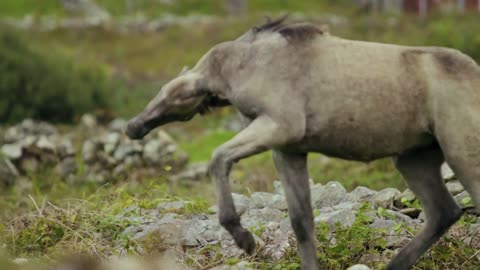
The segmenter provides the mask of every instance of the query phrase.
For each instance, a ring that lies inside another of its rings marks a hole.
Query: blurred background
[[[116,222],[113,216],[134,203],[146,207],[177,198],[194,201],[189,212],[204,209],[215,202],[213,186],[205,176],[206,163],[214,149],[233,136],[241,127],[232,109],[224,108],[185,123],[168,125],[156,131],[142,142],[130,142],[122,133],[127,119],[140,112],[166,82],[178,74],[184,65],[192,67],[209,48],[221,42],[234,39],[249,29],[264,22],[266,16],[278,17],[288,13],[290,21],[307,21],[315,23],[335,35],[346,38],[409,45],[453,47],[480,61],[480,0],[211,0],[207,1],[187,0],[1,0],[0,5],[0,246],[12,257],[27,256],[54,257],[74,242],[77,249],[89,249],[95,243],[97,253],[108,254],[126,224]],[[319,184],[337,179],[350,191],[360,184],[378,190],[389,187],[404,189],[405,185],[389,160],[380,160],[368,164],[338,160],[312,153],[309,162],[312,181]],[[233,169],[232,178],[235,192],[273,191],[272,182],[277,179],[269,152],[241,162]],[[83,214],[81,222],[64,213],[74,207]],[[94,227],[103,237],[83,233]],[[51,211],[49,220],[39,220],[47,210]]]

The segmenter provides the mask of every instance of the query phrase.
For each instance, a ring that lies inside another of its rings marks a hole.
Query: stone
[[[46,151],[55,152],[56,150],[56,148],[54,144],[48,137],[44,136],[40,136],[36,143],[36,147],[38,147],[38,148]]]
[[[454,173],[450,167],[446,162],[444,162],[441,167],[441,173],[442,177],[445,181],[449,181],[455,179],[456,177]]]
[[[385,234],[384,238],[387,242],[387,247],[397,247],[399,243],[399,241],[403,241],[396,231],[395,232],[395,227],[399,224],[393,220],[389,220],[377,219],[370,225],[371,228],[378,229],[385,231],[386,236]]]
[[[103,146],[103,151],[109,155],[111,155],[116,149],[120,142],[121,137],[120,133],[115,132],[111,132],[113,133],[109,133],[105,138],[103,138],[104,145]]]
[[[28,259],[24,258],[16,258],[12,260],[13,263],[17,265],[24,265],[28,263],[29,261]]]
[[[282,195],[286,195],[285,194],[282,183],[279,181],[277,180],[273,182],[273,185],[274,193]]]
[[[96,161],[97,153],[99,146],[95,141],[91,140],[86,140],[88,141],[85,141],[82,147],[82,157],[83,159],[87,164],[92,163]]]
[[[314,186],[311,190],[312,203],[313,207],[318,209],[324,207],[329,206],[333,206],[339,203],[344,200],[347,194],[346,190],[340,182],[332,181],[323,186]]]
[[[451,194],[455,196],[456,195],[461,193],[465,190],[462,184],[457,180],[453,180],[446,183],[447,188]]]
[[[11,160],[16,160],[21,158],[22,156],[22,146],[18,144],[6,144],[1,147],[1,151],[2,155]]]
[[[166,210],[180,210],[184,208],[186,203],[187,202],[181,201],[173,201],[171,202],[161,202],[157,205],[157,209],[158,208]]]
[[[121,133],[125,132],[127,124],[127,120],[126,120],[122,118],[117,118],[110,122],[109,127],[110,130],[113,131]]]
[[[406,209],[402,209],[398,212],[404,215],[408,216],[412,218],[417,218],[422,210],[415,208],[404,208]]]
[[[242,217],[241,222],[242,226],[246,228],[250,228],[252,226],[258,227],[260,224],[265,225],[272,222],[277,223],[281,222],[285,216],[285,212],[276,209],[268,208],[263,208],[261,209],[250,209],[245,212]]]
[[[187,166],[188,167],[178,174],[171,177],[170,176],[170,180],[174,182],[182,180],[187,181],[198,181],[202,179],[206,178],[208,169],[208,162],[197,162],[199,163],[194,163]]]
[[[351,210],[358,210],[363,205],[357,202],[342,202],[332,207],[334,211],[335,210],[340,210],[344,209]]]
[[[459,194],[457,194],[454,198],[457,202],[463,209],[468,208],[470,208],[471,203],[472,205],[471,199],[470,200],[467,198],[471,198],[471,197],[469,193],[466,191],[464,191]],[[466,200],[470,201],[470,203],[465,203]]]
[[[81,125],[89,129],[95,129],[98,125],[98,124],[97,120],[95,116],[91,114],[85,114],[81,117],[80,121]]]
[[[386,188],[380,191],[372,198],[373,200],[374,207],[376,207],[389,208],[393,203],[396,197],[400,195],[401,193],[398,189],[392,188]]]
[[[155,165],[160,163],[163,157],[162,152],[162,148],[163,146],[161,142],[157,140],[150,140],[145,144],[143,152],[143,156],[148,165]]]
[[[275,209],[281,210],[285,210],[287,209],[287,205],[285,197],[281,195],[264,192],[254,192],[250,197],[250,208],[255,209],[269,207]]]
[[[210,269],[212,270],[254,270],[255,268],[250,267],[250,263],[245,261],[242,261],[234,265],[221,265]]]
[[[242,215],[248,208],[250,204],[250,198],[242,194],[234,193],[232,193],[232,195],[235,207],[238,214],[238,215]]]
[[[337,210],[332,212],[322,213],[322,212],[317,216],[314,219],[315,224],[319,225],[317,224],[324,222],[331,226],[333,228],[335,224],[339,223],[344,227],[349,227],[355,222],[356,216],[356,211],[347,209],[343,209],[341,210]]]
[[[75,154],[75,149],[74,149],[72,141],[68,139],[64,138],[60,139],[55,142],[55,146],[57,153],[58,154],[60,158],[64,158],[72,156],[76,155]]]
[[[118,146],[113,155],[114,159],[118,161],[122,161],[128,156],[130,156],[136,154],[142,154],[143,150],[142,146],[137,142],[132,141],[130,142],[126,142]]]
[[[366,187],[360,186],[358,186],[351,192],[347,195],[347,200],[355,202],[359,202],[361,203],[366,202],[371,200],[371,199],[377,192],[370,189]]]
[[[394,203],[395,206],[399,208],[401,208],[407,206],[406,204],[401,201],[403,200],[407,200],[408,202],[412,202],[416,199],[416,195],[409,189],[407,187],[407,189],[403,191],[400,195],[396,196]]]
[[[15,181],[19,176],[18,170],[16,168],[14,164],[12,164],[10,160],[4,158],[0,158],[0,184],[7,186],[9,186],[15,183]]]
[[[68,177],[68,176],[76,173],[77,171],[77,163],[75,158],[73,157],[68,157],[63,160],[55,167],[55,171],[60,175],[63,177]]]
[[[367,266],[362,264],[358,264],[353,266],[352,266],[347,269],[348,270],[370,270],[372,269]]]

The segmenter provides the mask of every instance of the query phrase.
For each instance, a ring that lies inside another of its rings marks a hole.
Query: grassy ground
[[[129,205],[138,204],[147,209],[161,200],[168,200],[178,197],[189,199],[199,203],[192,207],[192,211],[205,211],[206,204],[214,202],[213,187],[208,180],[184,184],[169,184],[163,176],[102,186],[92,183],[83,183],[73,187],[55,178],[47,171],[33,176],[33,181],[20,183],[13,188],[0,191],[0,243],[12,243],[13,250],[9,250],[10,256],[40,256],[48,260],[56,257],[68,247],[91,250],[93,246],[100,254],[110,254],[114,242],[123,241],[126,246],[133,244],[124,239],[118,239],[118,233],[128,224],[118,223],[114,218],[117,213]],[[29,33],[30,41],[53,52],[59,52],[67,54],[83,64],[102,67],[119,84],[115,97],[115,113],[124,117],[130,117],[141,110],[156,93],[164,82],[178,73],[184,65],[192,65],[212,46],[224,40],[233,39],[249,28],[263,21],[262,17],[254,12],[292,10],[307,11],[311,14],[318,11],[327,12],[326,1],[270,1],[251,1],[249,8],[251,14],[244,18],[228,20],[221,24],[196,25],[195,29],[175,27],[159,33],[129,34],[114,33],[104,29],[92,29],[76,32],[59,31],[44,33]],[[331,32],[342,37],[411,45],[440,45],[458,48],[480,60],[480,27],[478,16],[454,15],[446,18],[434,17],[429,19],[386,17],[382,16],[352,17],[349,23],[331,27]],[[349,189],[362,185],[375,189],[390,187],[404,188],[403,182],[388,160],[381,160],[367,164],[337,160],[314,154],[309,159],[311,177],[315,182],[340,181]],[[228,110],[221,110],[205,117],[198,117],[188,123],[168,125],[165,129],[173,135],[183,149],[188,151],[192,161],[207,161],[216,147],[235,135],[222,127],[224,118],[232,113]],[[271,190],[271,182],[277,178],[269,152],[238,163],[232,177],[235,191],[245,192]],[[475,253],[452,237],[446,239],[427,256],[418,269],[449,269],[460,258],[467,263],[463,269],[469,269],[468,258]],[[0,14],[20,16],[30,13],[41,14],[59,14],[57,1],[41,1],[31,0],[15,1],[0,2]],[[185,15],[194,11],[206,14],[222,14],[223,8],[218,1],[211,1],[199,8],[196,1],[179,1],[183,7],[150,8],[150,1],[142,1],[145,8],[153,16],[167,11]],[[354,237],[354,232],[345,232],[344,245],[355,244],[357,255],[361,244],[377,238],[373,232]],[[298,257],[294,254],[278,264],[259,265],[265,269],[298,269]],[[352,260],[344,251],[322,247],[323,255],[336,258],[329,262]],[[99,2],[115,14],[123,14],[123,1],[105,0]],[[452,263],[447,266],[441,264],[446,260]],[[325,269],[337,269],[333,264]]]

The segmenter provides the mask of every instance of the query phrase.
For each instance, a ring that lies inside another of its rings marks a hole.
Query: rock
[[[206,177],[207,176],[208,166],[208,162],[198,162],[200,163],[195,163],[188,165],[188,167],[178,174],[171,177],[170,176],[170,180],[175,182],[178,181],[182,180],[189,181],[198,181]]]
[[[60,139],[55,142],[55,146],[57,153],[58,154],[60,158],[64,158],[72,156],[76,155],[75,154],[75,150],[74,148],[71,140],[65,138],[61,138],[63,139]]]
[[[398,196],[402,193],[400,191],[394,188],[387,188],[380,191],[372,198],[373,200],[374,207],[377,207],[388,208],[392,206],[393,202],[397,196]]]
[[[358,264],[353,266],[352,266],[347,269],[348,270],[370,270],[372,269],[367,266],[362,264]]]
[[[148,165],[155,165],[160,164],[164,156],[163,157],[162,148],[163,146],[161,142],[157,140],[152,140],[148,142],[147,142],[144,147],[143,156]]]
[[[242,226],[246,228],[250,228],[252,226],[258,227],[260,224],[264,225],[272,222],[276,223],[280,223],[285,216],[285,212],[276,209],[266,208],[260,209],[250,209],[245,212],[242,217],[241,222]]]
[[[40,136],[36,143],[36,147],[37,147],[42,150],[48,151],[53,153],[54,152],[56,151],[56,148],[54,144],[50,139],[45,136]]]
[[[441,167],[441,173],[442,177],[445,181],[449,181],[454,179],[456,178],[454,173],[450,167],[446,162],[444,162]]]
[[[356,211],[347,209],[341,209],[343,210],[332,211],[334,212],[321,213],[316,217],[314,219],[315,224],[318,224],[324,222],[328,224],[332,227],[337,223],[339,223],[344,227],[349,227],[355,222],[356,216]]]
[[[384,238],[387,242],[387,247],[397,247],[400,242],[405,241],[398,234],[395,230],[395,227],[399,224],[393,220],[389,220],[377,219],[371,224],[370,223],[370,227],[376,229],[384,230],[386,234]]]
[[[92,163],[96,161],[97,153],[97,152],[99,148],[99,144],[92,140],[88,140],[86,141],[85,141],[82,147],[82,157],[84,161],[88,164]]]
[[[399,208],[405,207],[406,205],[401,201],[403,200],[407,200],[408,202],[412,202],[416,199],[416,195],[409,189],[405,189],[400,195],[396,196],[394,203],[395,206]]]
[[[143,150],[143,148],[138,142],[134,141],[129,141],[131,142],[126,142],[118,146],[113,155],[114,159],[118,161],[122,161],[127,157],[136,154],[142,154]]]
[[[234,265],[221,265],[210,269],[212,270],[254,270],[254,268],[250,267],[250,263],[245,261],[242,261]]]
[[[121,133],[125,132],[125,131],[127,124],[127,120],[126,120],[122,118],[117,118],[112,121],[111,121],[109,125],[109,129],[112,131]]]
[[[284,196],[277,194],[268,193],[264,192],[255,192],[251,195],[250,200],[250,208],[255,209],[269,207],[275,209],[282,210],[286,210],[287,206],[286,201]]]
[[[81,117],[80,121],[81,125],[87,128],[88,129],[95,129],[98,125],[98,124],[97,120],[95,116],[91,114],[85,114]]]
[[[457,202],[463,209],[468,208],[470,208],[472,203],[471,201],[472,200],[467,198],[471,198],[470,194],[466,191],[464,191],[459,194],[457,194],[454,198]]]
[[[17,265],[23,265],[28,263],[29,261],[28,259],[24,258],[14,258],[16,259],[12,260],[13,263]]]
[[[242,215],[248,208],[250,204],[250,199],[246,196],[242,194],[234,193],[232,193],[232,195],[235,207],[238,215]]]
[[[344,209],[351,210],[358,210],[362,205],[362,204],[355,202],[341,202],[340,204],[333,206],[333,210],[340,210]]]
[[[37,159],[30,157],[28,158],[24,158],[20,160],[19,165],[18,165],[22,172],[29,172],[34,173],[38,171],[40,167],[40,163]]]
[[[451,194],[455,196],[456,195],[462,193],[464,190],[464,188],[462,184],[457,180],[453,180],[446,183],[447,188]]]
[[[174,201],[172,202],[161,202],[157,205],[157,209],[158,208],[165,210],[180,210],[184,208],[186,203],[187,202],[181,201]]]
[[[273,186],[274,190],[275,193],[281,195],[285,195],[285,192],[284,192],[282,183],[279,181],[277,180],[273,182]]]
[[[6,144],[1,147],[1,153],[7,158],[11,160],[16,160],[21,158],[22,156],[22,146],[18,144]]]
[[[104,147],[103,145],[103,151],[109,155],[111,155],[116,149],[120,142],[121,137],[120,133],[115,132],[111,132],[113,133],[109,133],[106,137],[103,138]]]
[[[313,207],[318,209],[324,207],[329,206],[333,206],[339,203],[344,200],[347,194],[346,190],[341,183],[334,181],[329,182],[324,186],[314,186],[311,190],[312,201]]]
[[[361,186],[357,186],[353,191],[348,194],[347,199],[354,202],[358,202],[362,203],[368,201],[370,201],[372,197],[378,193],[366,187]]]
[[[0,184],[2,184],[8,186],[12,185],[18,177],[19,175],[18,171],[14,165],[10,161],[10,160],[3,158],[0,157]]]

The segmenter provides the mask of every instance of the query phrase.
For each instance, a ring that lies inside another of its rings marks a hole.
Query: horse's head
[[[148,105],[144,111],[129,121],[126,132],[131,139],[141,139],[155,128],[161,125],[176,121],[187,121],[194,117],[196,113],[201,112],[204,108],[204,104],[209,94],[205,86],[205,81],[202,75],[194,71],[187,71],[185,68],[180,75],[176,78],[164,85],[157,95]]]

